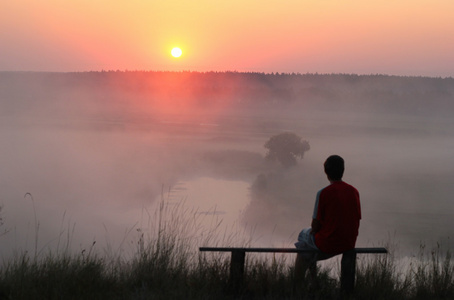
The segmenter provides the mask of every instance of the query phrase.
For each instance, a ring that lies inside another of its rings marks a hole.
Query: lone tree
[[[268,151],[265,158],[273,161],[277,160],[285,167],[289,167],[297,164],[297,158],[302,159],[304,155],[304,153],[310,149],[309,143],[294,133],[290,132],[285,132],[273,136],[266,142],[264,146]]]

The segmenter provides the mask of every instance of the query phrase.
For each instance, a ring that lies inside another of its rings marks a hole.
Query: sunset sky
[[[0,2],[0,71],[66,71],[129,70],[169,70],[328,73],[387,74],[393,75],[454,76],[454,0],[284,0],[280,1],[262,0],[197,0],[187,1],[165,0],[79,0],[75,1],[49,0],[5,0]],[[172,57],[170,52],[173,47],[180,47],[184,53],[178,58]]]

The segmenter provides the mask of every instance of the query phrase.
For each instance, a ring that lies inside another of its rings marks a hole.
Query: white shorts
[[[299,233],[298,238],[298,242],[295,243],[296,248],[301,249],[315,250],[319,250],[316,245],[315,242],[314,236],[311,232],[311,228],[305,228]]]

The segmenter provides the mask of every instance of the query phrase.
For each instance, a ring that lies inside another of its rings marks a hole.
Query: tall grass
[[[439,243],[436,248],[430,251],[429,257],[426,256],[424,250],[425,247],[421,247],[421,251],[419,260],[416,266],[412,272],[412,278],[414,282],[414,291],[415,299],[428,299],[429,296],[438,299],[454,299],[454,265],[451,259],[451,252],[447,251],[444,255],[442,252]]]
[[[327,265],[319,270],[315,281],[306,281],[296,292],[294,288],[293,255],[247,254],[244,284],[239,294],[229,289],[229,254],[199,253],[196,248],[202,245],[249,246],[251,242],[246,235],[228,236],[221,231],[221,220],[213,219],[213,228],[207,229],[200,225],[198,212],[181,205],[167,205],[164,200],[153,215],[144,209],[147,221],[130,231],[137,234],[131,255],[125,255],[125,251],[115,251],[108,249],[97,250],[94,242],[89,248],[72,254],[67,246],[64,251],[30,253],[18,251],[13,257],[3,262],[0,272],[0,299],[211,299],[337,299],[339,295],[339,279],[334,266]],[[450,251],[443,251],[439,245],[429,252],[421,246],[420,254],[402,267],[393,253],[386,255],[366,255],[358,257],[356,287],[351,299],[454,299],[454,269]]]

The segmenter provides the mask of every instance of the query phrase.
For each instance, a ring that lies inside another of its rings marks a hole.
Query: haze
[[[191,72],[109,72],[53,73],[4,72],[0,74],[0,167],[0,198],[2,205],[3,229],[11,229],[2,239],[2,255],[8,255],[15,249],[33,249],[37,221],[39,223],[39,249],[55,249],[63,233],[70,236],[72,249],[84,249],[94,241],[103,246],[119,247],[136,242],[138,232],[153,215],[156,202],[162,199],[171,204],[182,204],[196,210],[207,227],[222,219],[226,233],[249,232],[254,246],[292,246],[300,229],[309,225],[316,191],[328,184],[322,169],[323,162],[329,154],[337,153],[346,159],[345,180],[358,188],[362,196],[363,217],[358,244],[364,246],[393,242],[406,254],[416,253],[421,243],[431,245],[438,242],[449,245],[453,226],[454,161],[453,156],[453,111],[454,79],[415,77],[338,75]],[[264,144],[270,137],[284,131],[294,132],[310,143],[311,148],[297,166],[287,169],[264,160]]]

